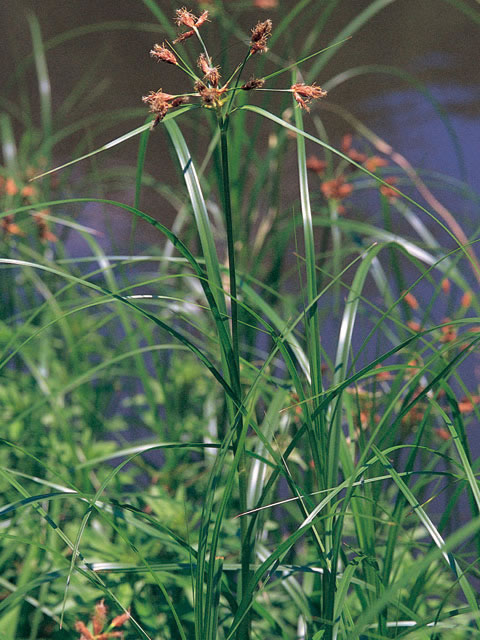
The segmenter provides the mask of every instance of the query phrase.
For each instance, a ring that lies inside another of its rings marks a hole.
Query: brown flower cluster
[[[197,64],[200,69],[204,75],[204,81],[211,85],[213,87],[217,88],[219,83],[220,77],[219,68],[211,65],[211,61],[207,59],[206,55],[203,53],[201,53],[198,59]]]
[[[368,156],[367,154],[357,151],[352,145],[353,138],[351,134],[346,134],[342,140],[341,149],[347,156],[356,162],[363,165],[366,169],[372,173],[376,172],[378,168],[385,167],[389,164],[386,158],[376,155]],[[398,198],[398,194],[396,190],[385,185],[380,185],[380,192],[386,197],[390,199]],[[397,177],[391,176],[384,179],[387,184],[393,187],[397,182]]]
[[[357,149],[353,146],[353,137],[350,133],[343,136],[340,146],[341,151],[352,160],[358,164],[360,164],[373,174],[380,168],[386,167],[389,163],[387,159],[378,155],[369,155]],[[338,201],[342,200],[351,194],[354,188],[353,184],[347,182],[346,176],[342,173],[333,179],[324,181],[321,186],[321,190],[325,197],[329,199],[333,199]],[[314,155],[308,157],[306,164],[307,169],[321,177],[325,175],[327,163]],[[381,185],[379,190],[382,195],[389,199],[397,198],[398,194],[394,187],[397,183],[398,179],[394,176],[388,176],[383,179],[387,184]],[[339,213],[344,213],[344,207],[340,205],[338,208]],[[350,165],[344,171],[355,169],[355,166]]]
[[[221,88],[214,86],[208,86],[203,82],[199,80],[195,83],[194,87],[199,96],[202,98],[204,105],[209,106],[218,107],[223,104],[224,95],[227,89],[226,85]]]
[[[325,170],[327,166],[326,161],[320,159],[314,155],[310,155],[306,161],[306,165],[307,169],[320,176],[324,175]]]
[[[89,630],[85,624],[81,621],[75,621],[75,628],[80,634],[80,640],[107,640],[110,638],[123,638],[123,631],[115,631],[111,630],[121,627],[128,620],[130,616],[129,612],[120,615],[114,618],[106,628],[108,610],[103,599],[95,606],[94,614],[92,618],[92,624],[93,632]]]
[[[157,92],[151,92],[141,100],[150,106],[150,111],[156,115],[156,117],[152,125],[152,127],[156,126],[165,116],[170,109],[177,107],[189,101],[188,96],[177,96],[165,93],[160,88]]]
[[[386,198],[393,199],[397,198],[399,194],[396,190],[385,185],[380,185],[380,191]],[[395,176],[385,177],[384,181],[389,185],[393,186],[399,181]]]
[[[259,78],[251,77],[249,81],[243,84],[240,88],[247,91],[256,89],[261,88],[265,85],[265,80],[261,78]]]
[[[271,34],[272,30],[272,21],[268,19],[262,22],[258,22],[256,26],[252,29],[251,33],[252,33],[250,45],[250,50],[252,56],[256,53],[263,53],[268,51],[267,42]]]
[[[169,64],[178,65],[178,62],[176,57],[170,49],[165,46],[165,42],[161,45],[155,43],[153,48],[150,52],[150,55],[159,62],[161,61],[165,62]]]
[[[308,112],[309,110],[309,104],[312,100],[326,97],[327,92],[320,87],[315,85],[306,85],[303,83],[297,83],[292,85],[291,90],[293,92],[294,98],[300,106]]]
[[[158,61],[177,66],[194,81],[194,93],[178,95],[165,93],[162,89],[150,93],[143,97],[143,102],[149,106],[150,110],[156,116],[153,122],[152,127],[162,120],[170,110],[187,102],[192,95],[200,98],[204,106],[219,110],[226,101],[227,94],[240,89],[246,91],[261,89],[266,81],[261,78],[251,77],[249,81],[241,84],[237,81],[233,89],[228,86],[237,73],[242,69],[249,58],[258,53],[263,53],[267,51],[267,44],[272,32],[272,21],[268,19],[264,21],[259,21],[251,31],[251,36],[248,53],[243,64],[239,65],[226,83],[221,86],[221,76],[219,67],[214,65],[198,32],[199,28],[208,20],[209,13],[207,9],[198,17],[186,8],[177,9],[175,21],[177,25],[187,27],[187,31],[181,32],[173,44],[181,42],[196,34],[200,40],[204,50],[197,59],[197,66],[203,75],[200,79],[197,74],[181,57],[176,55],[171,44],[166,42],[154,45],[150,52],[151,57]],[[300,107],[308,111],[310,103],[314,100],[326,96],[326,91],[314,84],[297,83],[289,88]],[[267,1],[257,3],[263,8],[267,8]],[[269,0],[268,5],[272,6],[278,4]]]
[[[176,44],[185,40],[195,35],[195,30],[201,27],[208,19],[208,11],[204,11],[198,18],[192,13],[185,8],[176,10],[176,17],[175,21],[178,26],[183,25],[189,27],[189,30],[178,35],[178,37],[174,40],[173,44]]]
[[[322,183],[321,188],[322,192],[327,199],[341,200],[345,198],[351,194],[353,190],[353,186],[345,181],[345,176],[341,175],[336,178]]]

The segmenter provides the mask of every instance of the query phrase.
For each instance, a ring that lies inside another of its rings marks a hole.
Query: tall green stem
[[[235,367],[239,372],[239,349],[238,326],[238,313],[236,280],[235,259],[233,225],[230,192],[229,163],[228,158],[228,148],[227,133],[228,121],[227,118],[221,126],[221,152],[222,174],[222,191],[225,219],[227,239],[227,245],[229,268],[229,276],[231,311],[232,344],[235,363]]]
[[[230,302],[231,306],[231,325],[234,368],[236,372],[235,389],[238,398],[241,399],[239,341],[238,328],[238,313],[235,256],[233,220],[231,202],[227,131],[228,133],[228,114],[223,118],[219,118],[221,147],[222,185],[222,195],[225,218],[229,269]],[[241,512],[247,511],[247,496],[248,484],[245,449],[245,435],[243,431],[243,420],[239,419],[238,431],[234,444],[235,448],[241,447],[238,466],[239,498]],[[241,546],[241,568],[239,602],[243,599],[247,593],[250,576],[250,565],[251,553],[247,519],[241,517],[240,522]],[[250,636],[250,619],[247,615],[239,627],[237,634],[238,640],[248,640]]]

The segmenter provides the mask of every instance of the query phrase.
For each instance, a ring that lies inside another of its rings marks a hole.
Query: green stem
[[[229,164],[228,157],[228,148],[227,133],[228,124],[227,115],[222,124],[220,133],[221,141],[222,184],[222,192],[226,226],[228,258],[229,266],[229,275],[231,310],[231,319],[232,341],[233,352],[236,370],[239,372],[239,349],[238,326],[238,314],[237,293],[235,261],[234,236],[230,192]],[[241,390],[236,389],[237,393]]]
[[[234,383],[237,397],[241,399],[239,342],[238,327],[238,312],[233,221],[231,202],[227,131],[228,127],[228,114],[223,118],[219,119],[221,146],[222,185],[222,194],[226,228],[229,269],[229,275],[231,310],[232,345],[234,362],[234,369],[237,374]],[[248,590],[250,575],[251,548],[248,530],[248,523],[246,518],[242,518],[240,524],[241,546],[241,568],[239,602],[243,599]],[[248,484],[245,449],[245,435],[243,431],[243,420],[239,419],[238,432],[234,444],[235,449],[241,448],[238,466],[239,500],[241,511],[247,510],[247,496]],[[238,628],[237,636],[238,640],[248,640],[250,636],[250,619],[247,615]]]

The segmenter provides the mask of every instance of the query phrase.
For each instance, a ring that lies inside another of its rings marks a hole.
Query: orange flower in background
[[[356,149],[352,148],[348,153],[349,158],[358,163],[363,163],[367,160],[367,156],[365,153],[357,151]]]
[[[343,136],[341,143],[341,150],[345,153],[346,153],[350,150],[352,145],[353,137],[351,133],[348,133]]]
[[[14,179],[12,177],[8,177],[5,182],[4,190],[5,190],[6,195],[11,196],[15,196],[18,192],[18,188],[16,184]]]
[[[352,143],[353,139],[352,134],[345,134],[342,139],[341,146],[341,150],[351,159],[359,163],[363,163],[367,158],[366,154],[358,151],[352,147]]]
[[[307,85],[303,83],[297,83],[291,86],[291,90],[293,93],[295,99],[300,106],[302,108],[309,112],[309,103],[313,100],[326,97],[327,92],[320,87],[315,85]]]
[[[446,343],[454,341],[457,337],[457,333],[453,325],[447,324],[441,327],[441,332],[442,334],[440,338],[440,343]],[[450,318],[444,318],[443,323],[448,322]]]
[[[342,174],[336,178],[322,183],[321,188],[323,195],[328,199],[332,199],[341,200],[345,198],[352,193],[353,189],[352,185],[345,182],[345,178]]]
[[[471,305],[473,298],[472,294],[470,291],[466,291],[463,295],[461,299],[461,307],[465,309],[469,308]]]
[[[480,400],[480,395],[472,395],[471,398],[464,397],[458,404],[459,409],[461,413],[468,413],[473,412],[475,406],[479,404]]]
[[[327,166],[326,161],[320,160],[316,155],[310,155],[306,161],[306,165],[307,169],[319,175],[323,175]]]
[[[272,9],[277,8],[278,4],[278,0],[253,0],[253,6],[257,8],[266,9]]]
[[[412,320],[407,322],[407,325],[412,331],[419,332],[421,331],[421,324],[417,322]]]
[[[419,308],[419,304],[417,300],[414,295],[410,292],[408,292],[404,295],[404,299],[406,303],[407,303],[409,307],[415,310]]]
[[[435,432],[439,438],[445,441],[447,441],[451,439],[451,435],[449,431],[444,428],[435,428]]]
[[[3,231],[6,236],[10,235],[25,236],[25,233],[21,229],[14,221],[14,216],[10,214],[6,216],[0,220],[0,225]]]
[[[48,215],[48,210],[43,210],[33,215],[33,217],[37,226],[38,234],[39,237],[42,242],[57,242],[58,240],[56,235],[50,231],[46,218]]]
[[[278,0],[253,0],[253,6],[258,8],[259,9],[276,9],[278,6]]]
[[[31,185],[27,185],[23,187],[21,191],[21,195],[25,198],[30,198],[36,195],[37,192],[34,186]]]
[[[380,192],[386,197],[391,199],[398,198],[399,194],[394,190],[384,185],[380,185]],[[394,186],[398,181],[397,177],[388,177],[383,180],[388,184]]]
[[[450,286],[450,281],[446,278],[444,278],[441,283],[441,286],[443,293],[447,294],[450,292],[451,284]]]
[[[368,158],[363,162],[363,166],[369,171],[373,173],[378,169],[376,168],[387,166],[388,162],[386,159],[376,155],[375,155]]]
[[[107,619],[107,608],[102,599],[95,607],[95,611],[92,620],[93,634],[82,621],[75,621],[75,629],[81,633],[80,640],[107,640],[110,638],[123,638],[123,632],[111,630],[122,626],[130,617],[129,611],[114,618],[105,630]]]
[[[375,378],[380,381],[385,381],[393,379],[393,375],[390,371],[384,370],[383,371],[379,371],[375,373]],[[380,369],[383,367],[379,364],[374,368],[376,369]]]

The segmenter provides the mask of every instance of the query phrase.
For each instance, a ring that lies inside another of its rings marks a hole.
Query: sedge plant
[[[1,259],[5,270],[19,268],[30,277],[30,305],[10,286],[9,308],[4,310],[3,363],[10,389],[33,376],[44,395],[23,398],[10,391],[9,430],[2,442],[1,479],[9,498],[0,513],[7,523],[0,562],[10,568],[18,559],[16,543],[29,551],[18,579],[9,571],[1,584],[8,594],[0,606],[9,635],[18,630],[22,598],[37,612],[29,637],[40,637],[40,615],[50,616],[59,632],[86,638],[121,637],[121,626],[142,638],[248,639],[259,638],[475,638],[480,624],[476,591],[480,497],[476,461],[469,447],[468,428],[476,409],[476,392],[464,382],[464,368],[476,350],[478,303],[463,265],[478,277],[475,249],[434,200],[433,213],[400,190],[406,178],[423,181],[365,126],[355,126],[362,137],[345,136],[338,150],[329,144],[315,104],[330,108],[325,89],[299,75],[309,58],[316,73],[336,48],[307,53],[267,74],[261,66],[276,36],[270,18],[253,26],[245,55],[229,72],[217,65],[205,43],[211,15],[206,7],[198,16],[185,8],[176,10],[177,38],[152,47],[151,58],[183,73],[191,84],[191,91],[157,90],[142,98],[154,116],[145,124],[80,158],[85,159],[140,134],[134,206],[102,198],[44,199],[20,203],[10,198],[32,198],[21,190],[46,180],[19,185],[5,174],[3,227],[10,253]],[[165,253],[137,258],[161,264],[157,272],[125,279],[125,270],[135,265],[135,256],[108,257],[84,227],[96,268],[76,271],[68,258],[53,259],[45,247],[58,239],[42,217],[34,218],[42,251],[30,255],[22,246],[22,214],[89,202],[124,211],[165,235]],[[165,128],[187,189],[200,247],[195,253],[175,232],[140,209],[146,149]],[[88,427],[94,418],[111,432],[116,428],[106,409],[109,384],[99,384],[109,369],[116,383],[128,376],[142,381],[143,393],[126,393],[116,419],[123,427],[134,407],[156,438],[139,444],[96,445]],[[282,154],[290,157],[293,145],[299,189],[294,216],[254,218],[252,202],[261,196],[264,180],[271,180],[272,200],[279,195],[275,175]],[[203,195],[207,187],[177,121],[188,117],[210,136],[204,169],[211,159],[221,206]],[[280,128],[251,186],[252,200],[244,205],[250,164],[261,161],[248,141],[245,118],[249,113]],[[365,189],[376,193],[382,219],[358,219],[344,216],[351,197]],[[292,237],[297,241],[296,261],[301,293],[295,297],[278,291],[288,267],[283,258]],[[52,350],[44,357],[59,382],[55,386],[36,364],[35,346],[51,335]],[[247,102],[253,96],[290,98],[281,115]],[[42,430],[64,442],[63,466],[43,453],[49,447]],[[376,0],[345,31],[335,46],[388,3]],[[453,242],[445,252],[416,212],[434,221]],[[331,308],[339,314],[334,349],[321,340]],[[57,325],[71,356],[71,377],[59,364]],[[36,446],[21,437],[34,415],[43,415]],[[450,498],[440,519],[429,514],[429,507],[446,492]],[[466,502],[470,516],[461,528],[451,527]],[[280,24],[277,39],[287,32],[296,14],[294,9]],[[393,221],[402,218],[419,236],[399,232]],[[316,135],[304,131],[303,118],[310,108]],[[119,610],[109,626],[103,597]],[[416,289],[428,286],[430,301],[423,309]],[[166,25],[170,24],[155,2],[144,3]],[[380,304],[367,293],[371,278],[381,295]],[[437,318],[434,311],[448,298],[448,317]],[[464,291],[459,304],[450,301],[454,287]],[[273,265],[263,266],[268,250],[277,255]],[[307,142],[325,154],[307,156]],[[223,29],[228,27],[228,13],[217,13]],[[356,343],[360,319],[368,329]],[[300,9],[315,12],[315,3],[303,2]],[[283,75],[289,81],[279,88],[272,81]],[[93,623],[85,624],[90,601]],[[123,352],[114,349],[119,334]],[[89,393],[78,393],[90,381]],[[316,234],[321,233],[320,257]]]

